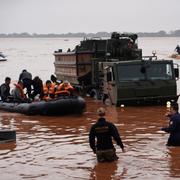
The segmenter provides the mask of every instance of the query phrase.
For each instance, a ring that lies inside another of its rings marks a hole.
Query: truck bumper
[[[179,97],[178,95],[173,95],[171,96],[163,96],[149,97],[145,97],[129,98],[122,98],[117,100],[116,106],[119,106],[123,104],[126,105],[131,105],[136,106],[141,105],[139,106],[144,105],[165,105],[167,101],[177,101]]]

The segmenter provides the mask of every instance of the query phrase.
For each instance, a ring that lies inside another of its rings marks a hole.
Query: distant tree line
[[[106,32],[88,33],[81,32],[77,33],[70,33],[56,34],[52,33],[46,34],[39,34],[35,33],[31,34],[26,32],[22,33],[16,33],[4,34],[0,34],[0,38],[60,38],[83,37],[110,37],[112,32]],[[137,33],[139,37],[180,37],[180,30],[171,31],[168,33],[162,30],[163,31],[153,32],[139,32]],[[130,33],[128,32],[121,32],[124,33]]]

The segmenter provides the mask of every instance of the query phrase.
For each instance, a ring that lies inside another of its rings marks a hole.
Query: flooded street
[[[180,177],[180,148],[170,148],[165,146],[168,136],[159,129],[168,124],[168,120],[164,116],[167,107],[124,107],[123,109],[119,107],[105,107],[107,111],[107,119],[116,124],[120,133],[125,146],[125,153],[122,153],[120,148],[116,146],[119,159],[117,162],[109,163],[97,163],[96,158],[89,147],[88,140],[88,135],[90,127],[97,119],[96,109],[102,105],[101,103],[90,99],[86,99],[88,105],[86,110],[83,115],[73,116],[54,117],[32,116],[26,116],[14,113],[10,114],[5,112],[1,112],[1,126],[6,127],[10,127],[17,130],[17,143],[0,144],[0,161],[1,179],[57,179],[103,179],[132,179],[137,178],[143,179],[145,178],[154,179],[158,176],[159,179],[165,179],[171,177]]]
[[[0,110],[0,129],[12,129],[16,130],[17,136],[16,143],[12,143],[0,144],[0,168],[1,180],[19,180],[23,179],[34,180],[82,180],[104,180],[135,179],[176,179],[180,178],[180,148],[176,147],[167,147],[166,143],[169,135],[159,130],[164,126],[168,125],[168,120],[164,115],[168,109],[162,106],[130,107],[123,107],[105,106],[107,113],[106,119],[116,124],[125,147],[125,153],[122,153],[121,148],[115,145],[119,158],[117,162],[109,163],[97,163],[96,158],[89,146],[88,137],[90,128],[96,121],[98,117],[96,113],[97,109],[102,106],[102,102],[88,98],[86,98],[86,111],[81,115],[57,116],[50,117],[46,116],[28,116],[16,113],[11,113]],[[10,76],[15,83],[22,69],[26,69],[32,73],[33,77],[39,75],[43,81],[47,80],[54,71],[54,59],[53,52],[59,48],[66,50],[70,47],[71,49],[81,40],[73,38],[66,41],[62,39],[31,39],[5,38],[0,40],[0,48],[2,52],[8,56],[8,62],[0,62],[0,82],[3,83],[5,76]],[[167,58],[176,44],[180,39],[174,38],[140,38],[139,43],[144,55],[149,55],[155,49],[161,58]],[[180,95],[180,85],[178,80],[178,93]]]

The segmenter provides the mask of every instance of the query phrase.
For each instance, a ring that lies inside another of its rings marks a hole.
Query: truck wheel
[[[104,101],[104,104],[108,106],[112,105],[110,98],[106,98]]]
[[[92,89],[90,93],[90,97],[94,98],[95,99],[99,99],[99,94],[97,90],[96,89]]]
[[[107,94],[103,94],[103,104],[107,105],[111,105],[112,104],[110,99],[108,95]]]

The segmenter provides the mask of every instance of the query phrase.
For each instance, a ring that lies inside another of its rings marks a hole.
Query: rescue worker
[[[26,87],[27,91],[28,97],[31,98],[31,92],[32,78],[32,74],[25,69],[24,69],[20,75],[19,77],[19,81],[22,81],[24,86],[25,89]]]
[[[180,56],[180,46],[178,44],[175,49],[175,50]]]
[[[179,109],[178,103],[174,102],[174,104],[173,102],[170,108],[170,112],[165,115],[170,118],[169,125],[168,127],[165,127],[160,130],[162,130],[168,133],[170,133],[170,135],[168,139],[167,146],[180,146],[180,115],[178,111]]]
[[[44,100],[50,100],[54,98],[55,94],[55,86],[53,82],[52,84],[50,80],[47,80],[44,86],[43,87],[43,92],[44,96],[43,97]]]
[[[24,86],[22,81],[20,81],[16,84],[15,85],[14,83],[15,87],[12,91],[13,101],[16,102],[21,103],[28,102],[28,100],[25,95],[24,92]]]
[[[57,84],[57,80],[56,76],[52,74],[50,78],[52,83]]]
[[[31,96],[34,101],[35,96],[39,95],[39,99],[42,99],[43,97],[43,84],[42,80],[38,77],[40,76],[38,76],[34,77],[34,79],[32,81],[33,91]]]
[[[56,90],[60,83],[61,85],[62,81],[61,80],[57,80],[57,77],[56,76],[52,74],[50,78],[52,83],[53,83],[55,87],[55,92]]]
[[[4,102],[9,102],[11,98],[10,92],[10,88],[11,78],[10,77],[6,77],[5,79],[5,83],[4,83],[0,86],[0,90],[1,100]]]
[[[62,83],[60,84],[59,85],[56,89],[56,93],[55,91],[56,97],[58,97],[64,95],[69,95],[67,96],[72,95],[73,95],[74,88],[72,87],[70,83],[66,80]]]
[[[124,153],[124,146],[121,139],[117,129],[113,123],[106,121],[105,116],[105,109],[101,107],[97,110],[99,117],[98,121],[91,127],[89,135],[89,143],[91,148],[96,155],[97,157],[98,162],[109,162],[117,160],[118,158],[116,154],[116,150],[115,149],[112,141],[112,137],[121,148]]]

